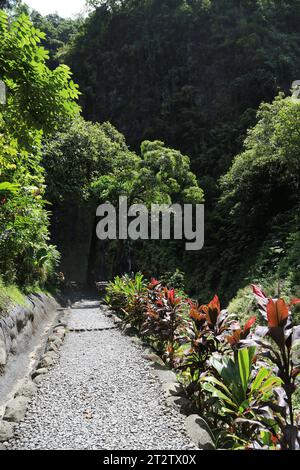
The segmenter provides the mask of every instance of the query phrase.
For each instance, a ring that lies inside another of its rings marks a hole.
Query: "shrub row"
[[[259,287],[253,285],[253,293],[260,311],[260,325],[256,316],[251,316],[243,326],[226,310],[221,310],[219,300],[216,295],[208,305],[203,305],[190,299],[185,295],[167,287],[154,278],[149,284],[140,273],[132,278],[128,276],[118,277],[108,284],[106,302],[123,317],[124,321],[137,328],[141,336],[151,344],[170,367],[175,369],[186,391],[212,429],[218,448],[243,449],[300,449],[300,418],[294,405],[294,395],[297,390],[300,371],[300,327],[292,324],[292,310],[300,300],[295,298],[288,304],[284,299],[269,299]]]

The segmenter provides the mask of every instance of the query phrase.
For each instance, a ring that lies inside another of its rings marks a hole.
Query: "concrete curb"
[[[47,339],[39,358],[35,362],[28,377],[23,381],[15,393],[13,398],[6,404],[3,419],[0,419],[0,450],[6,450],[5,443],[14,436],[14,426],[25,418],[28,407],[31,399],[35,394],[41,381],[48,371],[59,359],[59,350],[65,337],[66,331],[66,323],[58,319],[66,314],[66,309],[55,309],[58,313],[54,319],[53,325],[48,334]],[[42,301],[40,307],[44,313],[48,310],[46,306],[43,306]],[[50,305],[58,305],[54,300],[50,302]]]

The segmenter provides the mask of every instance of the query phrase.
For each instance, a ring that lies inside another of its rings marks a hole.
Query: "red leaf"
[[[190,317],[198,322],[202,323],[203,322],[206,320],[206,315],[204,314],[199,313],[197,309],[192,308],[190,311]]]
[[[168,298],[169,302],[173,305],[175,301],[175,293],[174,289],[172,289],[168,291]]]
[[[202,306],[202,310],[205,312],[208,324],[211,326],[213,326],[216,324],[218,316],[220,315],[220,304],[219,299],[217,295],[215,295],[212,301],[206,306]]]
[[[245,334],[250,331],[251,327],[255,324],[257,318],[255,317],[257,316],[254,316],[248,320],[244,327],[244,334]]]
[[[290,306],[293,306],[300,303],[300,299],[296,299],[296,298],[292,300],[290,304]]]
[[[253,284],[252,286],[253,292],[256,296],[262,298],[262,299],[266,299],[267,297],[261,289],[257,286]]]
[[[159,281],[154,278],[151,279],[150,288],[155,288],[158,284],[159,286]]]
[[[272,435],[271,438],[272,443],[275,445],[279,442],[279,439],[274,435]]]
[[[286,323],[289,315],[289,311],[288,307],[283,299],[280,299],[276,301],[270,299],[267,306],[267,316],[269,328],[283,327]]]
[[[226,339],[228,342],[232,347],[237,345],[240,342],[241,338],[241,333],[242,333],[240,329],[239,330],[235,330],[231,336],[227,336]]]
[[[169,290],[168,292],[168,290],[166,291],[168,300],[172,307],[179,304],[181,299],[175,297],[175,290],[173,289]]]
[[[219,299],[217,295],[215,295],[213,299],[210,303],[209,306],[213,306],[212,307],[217,309],[220,314],[220,304]]]

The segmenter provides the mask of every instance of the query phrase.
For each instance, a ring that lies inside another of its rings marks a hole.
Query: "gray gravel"
[[[184,417],[167,405],[158,381],[150,375],[150,363],[141,357],[143,350],[117,329],[99,331],[101,327],[109,328],[115,325],[97,308],[87,303],[77,306],[82,308],[72,309],[68,325],[75,329],[95,327],[97,331],[69,332],[60,351],[61,357],[58,364],[52,368],[43,381],[31,403],[25,420],[17,426],[17,436],[9,442],[9,449],[51,449],[160,450],[187,450],[196,448],[185,434]]]
[[[110,319],[106,317],[103,313],[99,311],[99,302],[89,301],[84,302],[80,302],[74,305],[72,309],[71,314],[68,320],[68,329],[78,331],[78,330],[87,329],[85,330],[93,329],[98,330],[96,329],[107,328],[114,326],[113,325]]]

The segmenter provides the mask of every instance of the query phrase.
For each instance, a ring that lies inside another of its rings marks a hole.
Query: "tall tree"
[[[84,21],[84,19],[80,17],[74,18],[63,18],[56,14],[51,14],[44,16],[34,10],[30,12],[30,17],[35,27],[45,33],[45,36],[42,40],[41,44],[46,48],[49,53],[49,58],[47,64],[51,69],[56,68],[61,62],[61,58],[65,53]]]
[[[214,186],[212,178],[218,177],[228,169],[234,156],[241,148],[248,127],[254,124],[256,111],[262,100],[272,101],[280,88],[287,92],[299,72],[300,36],[297,24],[300,19],[299,0],[254,1],[218,0],[205,1],[201,0],[148,0],[142,1],[126,0],[113,9],[103,1],[89,18],[77,38],[67,58],[83,91],[81,101],[85,118],[95,121],[111,121],[126,137],[130,145],[137,151],[141,141],[161,139],[171,147],[177,148],[191,156],[193,170],[203,179],[210,193]]]
[[[46,65],[47,53],[39,44],[43,34],[34,27],[27,16],[23,14],[10,22],[6,13],[0,10],[0,75],[7,87],[7,104],[0,109],[0,264],[0,275],[7,281],[16,281],[22,284],[45,280],[44,269],[47,257],[54,262],[57,255],[53,247],[48,247],[47,242],[49,238],[48,224],[48,215],[43,198],[44,190],[44,178],[41,160],[42,137],[54,132],[79,112],[76,102],[78,95],[78,87],[72,82],[70,70],[67,66],[60,66],[52,72]]]

